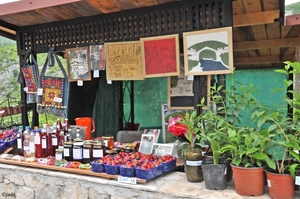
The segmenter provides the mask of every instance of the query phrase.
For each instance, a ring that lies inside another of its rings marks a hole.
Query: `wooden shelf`
[[[0,159],[0,163],[4,163],[6,164],[22,166],[27,167],[43,169],[58,171],[71,173],[78,174],[86,175],[108,179],[118,179],[119,175],[111,175],[104,173],[100,173],[94,172],[90,169],[69,168],[55,166],[49,165],[44,165],[34,162],[35,163],[29,162],[25,162],[12,160]],[[147,181],[144,179],[142,179],[136,178],[137,183],[145,184]]]

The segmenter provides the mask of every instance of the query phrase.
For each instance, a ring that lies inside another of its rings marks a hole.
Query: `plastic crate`
[[[120,174],[120,170],[118,165],[114,166],[113,165],[109,165],[105,164],[105,173],[107,174],[116,175]]]
[[[13,138],[12,140],[8,141],[6,141],[6,146],[7,148],[12,147],[18,146],[17,145],[17,137]],[[12,135],[8,137],[7,136],[6,140],[12,136]]]
[[[156,175],[157,169],[155,168],[149,169],[145,170],[147,169],[136,168],[136,177],[141,179],[145,179],[148,180],[153,178],[157,176]]]
[[[161,175],[162,175],[163,171],[163,164],[160,165],[156,167],[155,168],[155,176],[154,177]]]
[[[101,173],[105,172],[105,165],[101,163],[95,162],[97,161],[93,161],[91,162],[92,170],[93,172],[97,172]]]
[[[0,143],[0,154],[1,154],[5,151],[7,147],[6,148],[6,143],[2,141]]]
[[[173,160],[168,162],[163,162],[162,166],[164,174],[166,172],[168,172],[172,170],[176,167],[176,159]]]
[[[134,177],[136,175],[135,168],[133,168],[125,167],[121,165],[122,166],[119,166],[120,171],[120,175],[126,177]]]

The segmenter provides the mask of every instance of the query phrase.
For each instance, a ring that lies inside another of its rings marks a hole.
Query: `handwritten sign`
[[[132,178],[120,176],[118,178],[118,182],[122,183],[133,184],[137,184],[136,178]]]

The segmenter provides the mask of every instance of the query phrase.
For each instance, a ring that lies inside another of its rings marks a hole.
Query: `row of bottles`
[[[70,127],[68,120],[69,119],[65,119],[64,126],[62,126],[60,121],[58,118],[57,123],[54,123],[52,127],[48,124],[44,124],[42,129],[35,127],[32,131],[28,125],[23,130],[23,126],[19,126],[17,137],[17,143],[18,155],[21,155],[27,158],[28,157],[44,158],[48,156],[54,156],[56,149],[63,147],[65,141],[71,137],[68,134],[68,130]]]
[[[57,159],[64,159],[68,161],[78,161],[84,163],[88,163],[94,159],[98,159],[104,156],[106,151],[106,144],[104,140],[93,141],[89,140],[85,141],[81,138],[79,132],[76,133],[76,138],[72,140],[71,135],[71,131],[70,126],[66,118],[63,126],[58,118],[56,123],[51,126],[48,124],[44,124],[42,128],[35,127],[32,131],[28,125],[23,131],[23,126],[19,126],[17,138],[17,142],[18,154],[23,156],[26,158],[34,157],[37,158],[45,158],[49,156],[53,156]]]

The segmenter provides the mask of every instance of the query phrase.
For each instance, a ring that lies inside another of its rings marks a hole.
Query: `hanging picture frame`
[[[181,56],[180,63],[180,75],[178,76],[169,76],[168,79],[168,107],[169,109],[184,110],[193,110],[194,108],[194,96],[193,85],[194,81],[193,76],[185,76],[184,73],[184,63],[183,56]]]
[[[105,70],[105,55],[104,44],[101,44],[97,45],[90,45],[89,48],[90,65],[90,69],[94,71],[95,70]]]
[[[76,48],[66,49],[67,58],[68,76],[70,82],[79,81],[87,81],[91,80],[91,77],[89,65],[89,60],[88,47],[80,47]]]
[[[140,39],[141,43],[143,63],[144,78],[160,77],[169,76],[175,76],[179,75],[180,71],[180,60],[179,41],[179,37],[178,34],[171,35],[142,38]]]
[[[106,59],[106,72],[107,80],[117,81],[126,80],[143,80],[142,64],[141,55],[141,46],[139,41],[133,41],[131,42],[113,42],[104,44]]]
[[[233,60],[232,27],[222,27],[224,28],[219,28],[204,30],[183,33],[184,54],[185,74],[186,76],[191,75],[199,75],[222,74],[228,74],[233,72]]]

